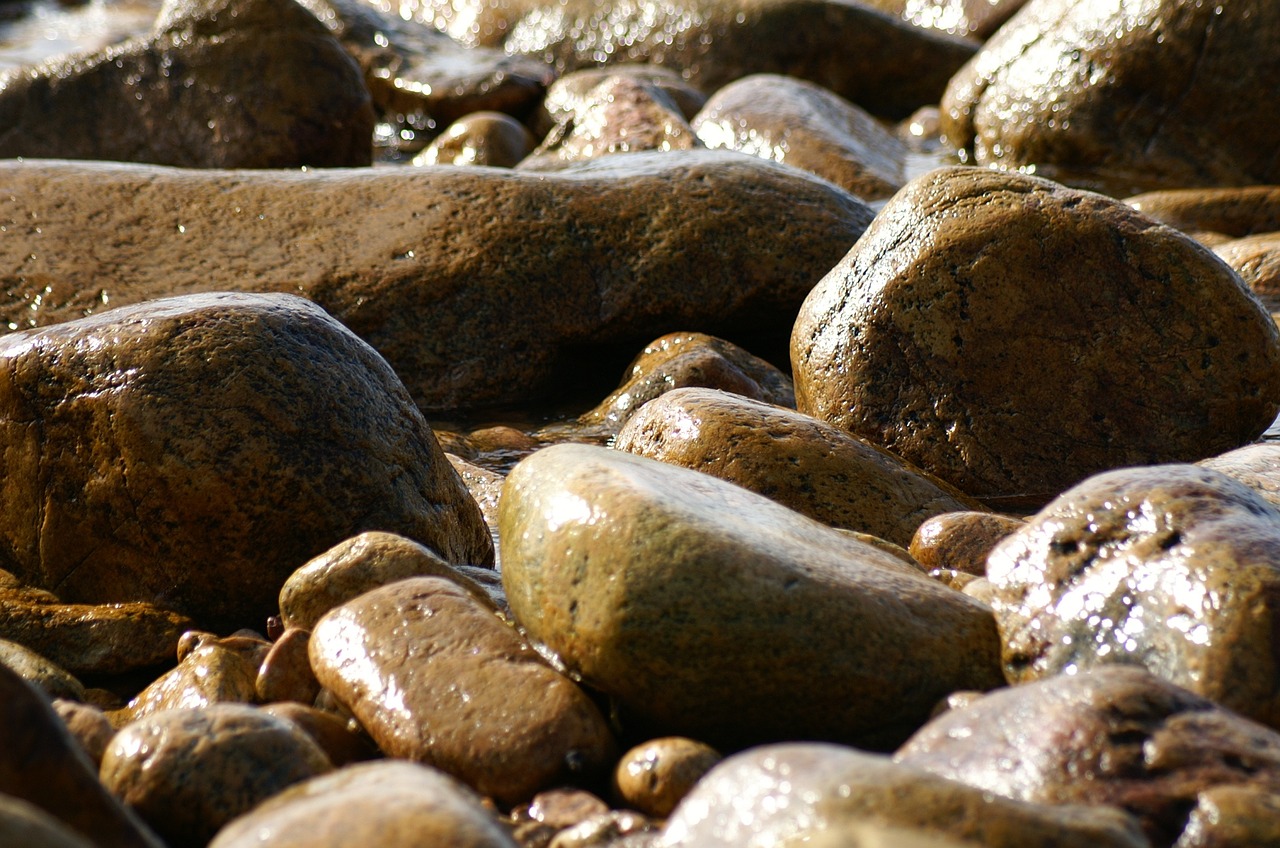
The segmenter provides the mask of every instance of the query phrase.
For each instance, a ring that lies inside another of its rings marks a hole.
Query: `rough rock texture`
[[[988,556],[997,543],[1023,526],[1025,522],[1016,518],[992,513],[967,511],[942,514],[930,518],[920,524],[909,543],[908,553],[927,570],[944,569],[979,576],[985,576]]]
[[[922,521],[934,515],[980,508],[979,504],[891,454],[826,423],[801,413],[713,389],[685,388],[671,391],[639,408],[613,441],[616,449],[696,470],[735,483],[825,524],[874,535],[905,547]]]
[[[1265,307],[1274,313],[1280,310],[1280,232],[1270,232],[1234,240],[1214,246],[1214,250],[1242,279],[1259,298]]]
[[[38,807],[27,802],[13,797],[0,795],[0,844],[25,848],[95,848],[93,843]]]
[[[1199,459],[1249,442],[1265,430],[1280,408],[1280,339],[1274,323],[1233,272],[1202,245],[1117,201],[1029,176],[978,169],[943,168],[914,180],[887,204],[863,238],[815,288],[802,307],[791,339],[798,408],[878,444],[986,502],[1038,506],[1087,475],[1113,467]]]
[[[1280,510],[1241,483],[1211,470],[1185,465],[1122,469],[1097,476],[1064,493],[990,553],[986,575],[995,591],[993,606],[1003,639],[1006,676],[1015,683],[1112,663],[1143,666],[1155,674],[1257,720],[1280,728]]]
[[[620,758],[614,772],[613,786],[616,794],[625,807],[659,818],[666,818],[681,800],[711,768],[722,759],[720,753],[704,743],[681,737],[665,737],[648,741],[629,750]]]
[[[612,737],[605,719],[577,685],[549,666],[517,632],[484,604],[452,582],[438,577],[411,578],[368,593],[330,612],[315,627],[310,648],[313,667],[320,682],[351,710],[386,754],[435,766],[504,803],[515,803],[573,775],[599,772],[614,754]]]
[[[23,678],[36,686],[50,698],[63,698],[79,701],[84,700],[85,692],[83,685],[73,676],[60,666],[38,653],[20,644],[0,638],[0,663],[13,670]]]
[[[375,352],[314,305],[293,296],[223,294],[166,299],[6,337],[0,343],[0,497],[5,507],[0,525],[0,558],[11,572],[70,601],[149,601],[190,615],[203,625],[259,624],[275,610],[279,587],[294,569],[332,544],[368,529],[388,529],[426,542],[451,561],[484,562],[492,556],[489,538],[479,513],[396,376]]]
[[[574,673],[615,700],[633,732],[682,735],[729,747],[785,738],[826,738],[880,746],[894,746],[917,726],[939,698],[958,688],[988,688],[999,683],[996,635],[987,608],[938,584],[895,557],[843,535],[747,490],[704,474],[599,447],[567,444],[541,449],[509,474],[499,509],[504,580],[513,613],[531,637],[547,644]]]
[[[700,782],[673,813],[659,843],[662,848],[716,848],[764,848],[776,845],[804,845],[828,832],[840,832],[860,824],[895,827],[926,835],[948,836],[987,848],[1024,848],[1031,845],[1058,848],[1146,848],[1147,844],[1133,819],[1115,810],[1103,808],[1041,806],[1002,798],[861,751],[827,744],[794,743],[761,747],[727,759]]]
[[[162,711],[203,707],[218,703],[252,703],[256,697],[256,681],[263,651],[232,639],[208,639],[184,655],[178,665],[158,678],[134,697],[125,708],[112,716],[113,721],[119,728]]]
[[[457,848],[515,848],[515,843],[493,815],[480,805],[480,799],[464,786],[433,768],[406,762],[389,761],[355,766],[294,786],[228,825],[208,848],[348,848],[360,845],[376,845],[382,848],[414,848],[435,845]]]
[[[988,38],[1028,1],[1026,0],[862,0],[868,5],[898,15],[912,24],[958,35],[967,35],[982,39]]]
[[[471,165],[512,168],[537,147],[537,141],[525,126],[510,116],[498,112],[482,111],[469,114],[451,124],[412,161],[415,166],[445,165]]]
[[[106,749],[100,773],[104,785],[152,826],[173,848],[203,848],[223,825],[291,785],[332,771],[331,763],[312,738],[290,722],[246,705],[220,704],[203,708],[165,711],[133,723],[119,732]]]
[[[884,199],[898,190],[905,181],[904,171],[907,148],[904,142],[864,110],[817,85],[789,77],[761,73],[735,81],[716,92],[691,123],[698,137],[709,149],[726,148],[770,159],[814,173],[867,200]]]
[[[1197,465],[1226,475],[1246,485],[1275,507],[1280,508],[1280,444],[1272,442],[1262,442],[1246,446],[1217,456],[1202,460]]]
[[[952,146],[965,150],[976,164],[1016,168],[1033,164],[1039,174],[1067,181],[1078,179],[1117,186],[1132,193],[1143,189],[1280,182],[1280,124],[1270,118],[1270,108],[1256,93],[1280,88],[1280,6],[1269,0],[1225,0],[1192,4],[1178,0],[1124,0],[1107,3],[1081,3],[1074,0],[1030,0],[952,80],[942,101],[943,133]]]
[[[292,0],[168,0],[149,38],[134,39],[91,55],[64,58],[0,75],[0,157],[40,157],[148,162],[189,167],[243,168],[360,166],[370,164],[374,114],[358,68],[321,24]]]
[[[1050,804],[1110,804],[1127,810],[1138,816],[1154,847],[1174,844],[1202,793],[1233,786],[1269,793],[1280,791],[1280,735],[1134,667],[1115,667],[1068,675],[992,693],[964,708],[948,711],[921,730],[895,755],[899,761],[1007,798]]]
[[[723,152],[691,151],[612,157],[551,176],[490,169],[436,169],[253,173],[199,172],[114,165],[40,162],[0,163],[0,224],[15,237],[0,239],[0,319],[15,328],[78,317],[85,312],[179,292],[244,289],[301,293],[317,302],[382,353],[423,408],[451,410],[528,399],[553,390],[557,360],[579,346],[609,343],[639,344],[674,329],[784,334],[803,296],[861,234],[873,215],[864,204],[829,184],[751,157]]]
[[[1126,199],[1127,203],[1147,216],[1178,229],[1191,232],[1207,231],[1237,238],[1255,234],[1280,231],[1280,186],[1249,186],[1226,188],[1170,190],[1145,193]]]
[[[74,830],[100,848],[163,848],[162,843],[130,812],[119,803],[99,782],[96,769],[40,691],[5,666],[0,665],[0,725],[9,729],[0,759],[0,794],[12,796],[33,804]]]

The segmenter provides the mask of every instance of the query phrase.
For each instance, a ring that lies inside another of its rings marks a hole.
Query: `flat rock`
[[[795,743],[765,746],[730,757],[704,778],[674,811],[659,843],[660,848],[732,846],[740,848],[821,844],[824,834],[847,833],[859,825],[894,828],[921,836],[950,837],[965,845],[980,845],[989,848],[1021,848],[1031,845],[1059,848],[1146,848],[1148,844],[1132,818],[1110,808],[1054,807],[1007,799],[894,762],[889,758],[830,744]]]
[[[774,74],[755,74],[733,82],[714,93],[691,123],[698,139],[710,149],[726,148],[776,161],[816,174],[867,200],[883,199],[895,193],[905,182],[905,163],[908,151],[904,142],[864,110],[814,83]]]
[[[358,68],[322,25],[292,0],[168,0],[149,37],[133,39],[87,56],[71,56],[0,75],[0,157],[41,157],[147,162],[187,167],[253,168],[361,166],[370,164],[374,114]]]
[[[516,848],[510,836],[472,791],[445,774],[426,766],[398,760],[353,766],[291,787],[225,827],[212,842],[209,848],[346,848],[357,845],[377,845],[381,848],[418,848],[425,845],[453,846],[457,848]]]
[[[329,613],[314,628],[310,651],[317,678],[355,715],[386,754],[436,766],[504,803],[516,803],[564,779],[602,771],[613,751],[613,740],[605,719],[577,685],[552,668],[520,635],[488,606],[449,580],[420,576],[369,592]]]
[[[1274,794],[1280,789],[1280,735],[1133,666],[1120,666],[1065,675],[992,693],[963,708],[947,711],[926,726],[896,754],[898,761],[1002,797],[1047,804],[1117,805],[1138,817],[1153,846],[1183,845],[1179,838],[1203,794],[1230,787]],[[1252,805],[1254,825],[1259,824],[1259,805]],[[1228,828],[1245,824],[1245,820],[1220,822]],[[1219,823],[1201,822],[1212,832]]]
[[[1145,215],[1175,228],[1190,232],[1210,232],[1235,238],[1280,230],[1280,186],[1245,186],[1226,188],[1182,189],[1148,192],[1128,198],[1126,202]]]
[[[950,82],[942,102],[943,135],[974,163],[1012,169],[1034,166],[1038,174],[1064,181],[1081,181],[1131,193],[1150,189],[1280,182],[1280,128],[1256,93],[1280,88],[1280,67],[1274,46],[1280,39],[1280,7],[1268,0],[1189,4],[1176,0],[1099,4],[1079,3],[1074,0],[1030,0]]]
[[[560,656],[569,670],[616,701],[633,732],[689,736],[725,748],[795,737],[847,740],[864,745],[893,746],[919,724],[937,700],[955,689],[998,686],[997,647],[990,612],[984,606],[938,584],[899,559],[731,483],[682,468],[600,447],[566,444],[546,448],[523,460],[508,476],[499,510],[504,582],[513,614],[525,630]]]
[[[0,342],[0,415],[4,516],[0,526],[0,553],[16,575],[74,602],[152,602],[189,615],[205,626],[259,624],[275,611],[278,589],[293,570],[331,545],[367,529],[386,529],[423,541],[452,561],[487,562],[493,554],[478,508],[446,461],[428,426],[384,360],[319,308],[292,295],[219,294],[181,297],[134,306],[47,328],[9,335]]]
[[[888,452],[827,423],[798,412],[713,389],[687,388],[672,390],[641,407],[618,433],[613,445],[616,449],[709,474],[747,488],[827,525],[867,533],[905,547],[922,521],[943,513],[980,508],[979,504],[941,481],[913,467]]]
[[[586,345],[641,343],[675,329],[785,335],[784,325],[812,286],[860,236],[873,215],[866,205],[837,188],[793,170],[729,152],[688,151],[605,158],[550,176],[480,168],[261,173],[175,170],[123,165],[44,162],[0,163],[0,227],[20,236],[0,239],[0,291],[12,292],[0,306],[0,320],[17,329],[177,292],[242,289],[299,293],[312,299],[383,353],[423,409],[447,410],[521,401],[554,391],[558,361]]]
[[[1250,442],[1265,430],[1280,409],[1280,337],[1272,320],[1235,274],[1205,247],[1111,199],[1029,176],[972,168],[940,168],[913,181],[886,204],[865,236],[812,291],[801,310],[791,339],[798,409],[872,441],[991,505],[1039,506],[1075,482],[1107,468],[1203,458]]]
[[[1023,682],[1108,664],[1138,665],[1193,692],[1272,726],[1280,727],[1280,565],[1280,511],[1248,487],[1217,472],[1188,465],[1123,469],[1095,476],[1062,494],[991,552],[986,574],[994,590],[993,606],[1004,643],[1005,673],[1011,682]]]

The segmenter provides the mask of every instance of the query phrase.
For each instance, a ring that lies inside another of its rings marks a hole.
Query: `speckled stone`
[[[986,512],[961,511],[935,515],[921,523],[909,543],[908,552],[927,570],[946,569],[976,576],[985,576],[987,559],[992,549],[1003,539],[1025,525],[1023,520],[1009,516]]]
[[[107,745],[116,732],[105,713],[97,707],[77,701],[55,698],[52,703],[54,710],[91,760],[95,768],[99,766]]]
[[[500,507],[503,577],[514,616],[531,637],[545,643],[584,681],[614,699],[631,733],[688,736],[726,747],[799,736],[841,739],[889,747],[914,730],[941,696],[957,688],[988,688],[1000,684],[994,623],[987,608],[933,582],[916,568],[740,487],[697,472],[600,447],[566,444],[545,448],[521,462],[508,477]]]
[[[449,580],[418,576],[369,592],[327,614],[315,627],[311,642],[311,663],[320,682],[354,713],[385,754],[434,765],[506,804],[519,802],[559,781],[602,771],[613,752],[612,734],[597,708],[574,683],[550,667],[528,643],[487,605]]]
[[[1128,198],[1126,202],[1145,215],[1175,228],[1189,232],[1210,232],[1235,238],[1264,233],[1280,231],[1280,186],[1243,186],[1226,188],[1180,189],[1150,192]]]
[[[252,703],[256,697],[256,681],[264,650],[231,640],[209,639],[185,653],[176,667],[165,673],[135,696],[126,707],[110,718],[118,728],[162,711],[184,708],[198,708],[217,703]]]
[[[963,844],[999,848],[1149,848],[1134,819],[1114,809],[1039,805],[1003,798],[866,752],[827,744],[793,743],[765,746],[730,757],[710,772],[674,811],[663,833],[660,848],[762,848],[779,844],[796,845],[861,824],[891,827],[961,840]]]
[[[1065,675],[994,692],[966,707],[945,712],[921,730],[895,755],[899,761],[998,796],[1045,804],[1115,805],[1136,815],[1153,846],[1183,845],[1178,840],[1203,792],[1233,786],[1275,794],[1280,788],[1280,734],[1131,666],[1119,666]],[[1273,813],[1253,808],[1270,820]]]
[[[467,165],[512,168],[537,147],[537,141],[525,126],[510,116],[499,112],[483,111],[469,114],[452,123],[419,154],[414,157],[412,164],[416,166],[447,165]]]
[[[219,704],[202,708],[161,711],[124,727],[109,744],[100,771],[102,783],[157,831],[174,848],[203,848],[226,823],[291,785],[332,770],[331,763],[312,738],[290,722],[247,705]]]
[[[76,701],[84,701],[85,693],[83,685],[72,675],[60,666],[38,653],[20,644],[0,638],[0,663],[8,667],[39,688],[51,698],[61,698]]]
[[[704,743],[681,737],[665,737],[648,741],[629,750],[620,759],[615,769],[613,783],[615,792],[624,805],[656,818],[666,818],[681,800],[708,771],[722,759],[721,754]]]
[[[310,632],[299,628],[288,628],[273,644],[260,665],[255,684],[256,701],[265,704],[280,701],[293,701],[304,704],[312,704],[319,693],[320,685],[311,669],[308,652]]]
[[[1198,459],[1250,442],[1265,430],[1280,409],[1280,333],[1235,273],[1202,245],[1110,198],[1067,188],[1035,177],[974,168],[940,168],[915,180],[891,199],[849,254],[817,285],[802,307],[791,340],[798,408],[872,441],[991,505],[1039,506],[1090,474],[1116,467]]]
[[[94,848],[94,843],[82,835],[69,828],[56,818],[32,804],[11,796],[0,795],[0,844],[24,848]]]
[[[921,521],[941,513],[982,508],[980,504],[951,487],[877,447],[834,426],[801,413],[713,389],[675,389],[642,406],[619,432],[613,445],[616,449],[696,470],[745,487],[827,525],[875,535],[899,545],[907,545]]]
[[[261,709],[265,712],[293,722],[309,735],[326,754],[335,767],[340,768],[348,764],[380,758],[381,754],[370,738],[352,721],[345,720],[334,713],[294,702],[278,702],[265,705]]]
[[[208,848],[348,848],[360,845],[376,845],[382,848],[418,848],[435,845],[457,848],[516,848],[514,841],[473,792],[443,773],[422,765],[400,761],[388,761],[348,767],[337,772],[299,784],[270,799],[226,827]]]

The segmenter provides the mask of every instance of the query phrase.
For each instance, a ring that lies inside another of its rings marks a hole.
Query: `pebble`
[[[648,741],[629,750],[621,757],[614,771],[613,786],[616,794],[625,806],[659,819],[666,818],[679,802],[722,757],[715,749],[696,740],[679,737],[667,737]]]

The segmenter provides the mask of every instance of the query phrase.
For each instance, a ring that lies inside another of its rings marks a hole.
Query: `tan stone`
[[[557,389],[560,358],[596,344],[637,343],[675,328],[784,336],[797,306],[811,287],[862,233],[873,214],[866,205],[824,182],[758,159],[721,152],[690,151],[608,158],[550,176],[491,169],[363,169],[329,172],[195,172],[97,163],[0,162],[0,224],[13,236],[0,239],[0,327],[26,328],[178,292],[221,290],[282,291],[308,296],[383,354],[423,409],[453,410],[529,400]]]
[[[990,552],[1002,539],[1024,526],[1025,522],[1014,517],[985,512],[961,511],[932,516],[920,524],[910,542],[908,551],[927,570],[943,569],[956,571],[976,576],[985,576],[987,559]]]
[[[859,542],[743,488],[700,473],[604,448],[566,443],[547,448],[524,460],[508,477],[499,511],[504,580],[514,617],[527,632],[561,657],[569,670],[612,698],[629,733],[688,736],[726,747],[796,737],[846,739],[864,745],[892,746],[922,722],[938,699],[955,688],[987,688],[999,684],[996,635],[989,611],[881,550]]]
[[[187,653],[178,664],[144,689],[111,719],[118,728],[162,711],[204,707],[218,703],[252,703],[256,697],[256,683],[261,655],[257,650],[248,651],[234,644],[228,645],[221,640],[210,640]]]
[[[632,810],[616,810],[599,814],[560,831],[551,840],[547,848],[648,848],[655,844],[649,837],[656,835],[657,827],[646,817]]]
[[[370,164],[374,115],[357,67],[318,21],[291,0],[168,0],[150,36],[115,45],[89,56],[73,56],[0,75],[0,157],[39,157],[147,162],[188,167],[240,168],[360,166]]]
[[[1267,309],[1272,312],[1280,311],[1280,232],[1270,232],[1225,242],[1214,247],[1214,252],[1236,271]]]
[[[60,666],[38,653],[20,644],[0,638],[0,663],[10,668],[26,680],[34,684],[51,698],[62,698],[77,701],[84,701],[85,693],[83,685],[73,676]]]
[[[319,693],[320,686],[311,669],[308,654],[310,631],[297,628],[288,628],[274,643],[259,668],[255,684],[256,701],[265,704],[280,701],[293,701],[304,704],[312,704]]]
[[[624,805],[656,818],[666,818],[681,800],[709,770],[721,760],[721,754],[704,743],[681,737],[667,737],[648,741],[627,751],[615,767],[613,785],[617,795]]]
[[[340,768],[349,764],[379,758],[381,755],[376,746],[363,731],[353,727],[354,722],[348,722],[333,713],[293,702],[277,702],[263,706],[262,711],[293,722],[309,735],[326,754],[335,767]]]
[[[34,805],[22,800],[8,796],[0,795],[0,844],[25,848],[94,848],[94,843],[69,828],[52,816]]]
[[[527,799],[537,791],[574,775],[589,775],[602,770],[613,751],[610,730],[595,706],[574,683],[554,670],[494,611],[451,581],[429,576],[405,580],[368,593],[328,613],[315,627],[311,642],[311,661],[320,682],[348,706],[386,754],[433,765],[507,804]]]
[[[96,769],[100,765],[102,757],[110,740],[115,735],[115,729],[103,711],[97,707],[71,700],[55,699],[52,703],[54,710],[83,749]]]
[[[515,843],[493,815],[482,807],[477,796],[461,784],[433,768],[401,761],[388,761],[354,766],[296,785],[264,803],[220,832],[208,848],[347,848],[358,845],[376,845],[382,848],[417,848],[434,845],[458,848],[515,848]]]
[[[558,788],[539,792],[528,803],[512,810],[511,819],[516,823],[528,821],[542,824],[554,832],[576,825],[589,818],[609,812],[609,805],[592,793],[577,788]]]
[[[801,413],[712,389],[675,389],[644,405],[619,432],[613,446],[620,450],[703,472],[747,488],[825,524],[875,535],[899,545],[907,545],[921,522],[933,515],[967,509],[981,509],[981,505],[951,487],[879,448],[836,427]]]
[[[226,823],[291,785],[333,770],[330,762],[311,737],[290,722],[247,705],[219,704],[197,709],[167,710],[130,724],[116,735],[105,753],[100,772],[103,785],[151,825],[173,848],[203,848]]]
[[[531,153],[537,145],[537,141],[525,126],[508,115],[490,111],[482,111],[468,114],[449,125],[428,147],[413,159],[414,166],[447,165],[469,165],[511,168]]]
[[[496,548],[497,540],[497,508],[504,479],[503,475],[491,470],[477,465],[453,454],[449,453],[446,457],[463,482],[471,496],[479,506]]]
[[[1280,444],[1269,442],[1260,442],[1199,461],[1196,465],[1221,473],[1246,485],[1271,504],[1280,509]]]
[[[1121,202],[1028,176],[973,168],[942,168],[914,180],[885,205],[866,235],[810,293],[793,328],[792,351],[798,408],[876,443],[991,505],[1038,506],[1090,474],[1113,467],[1194,460],[1247,443],[1264,431],[1280,409],[1280,338],[1275,325],[1235,274],[1212,253],[1180,232],[1155,223]]]
[[[1275,844],[1280,844],[1280,795],[1272,791],[1239,786],[1217,786],[1199,792],[1196,804],[1175,848],[1234,848]]]
[[[1245,186],[1241,187],[1196,189],[1178,189],[1150,192],[1128,198],[1125,202],[1147,216],[1178,229],[1191,232],[1207,231],[1236,238],[1262,233],[1280,231],[1280,186]]]
[[[384,359],[317,307],[301,298],[285,295],[220,294],[165,299],[7,337],[0,341],[0,476],[5,509],[0,527],[0,553],[19,576],[39,586],[55,587],[63,600],[82,602],[148,601],[176,609],[217,630],[262,623],[275,609],[280,586],[293,570],[338,541],[372,528],[399,532],[431,545],[450,561],[488,562],[491,544],[478,509],[448,464],[427,425]]]
[[[577,113],[581,112],[594,89],[609,78],[622,77],[657,88],[677,106],[686,120],[691,120],[706,102],[706,95],[695,88],[677,71],[661,65],[643,64],[613,64],[600,67],[588,67],[566,74],[558,79],[548,88],[546,96],[533,118],[534,131],[543,138],[558,125],[568,123]]]

